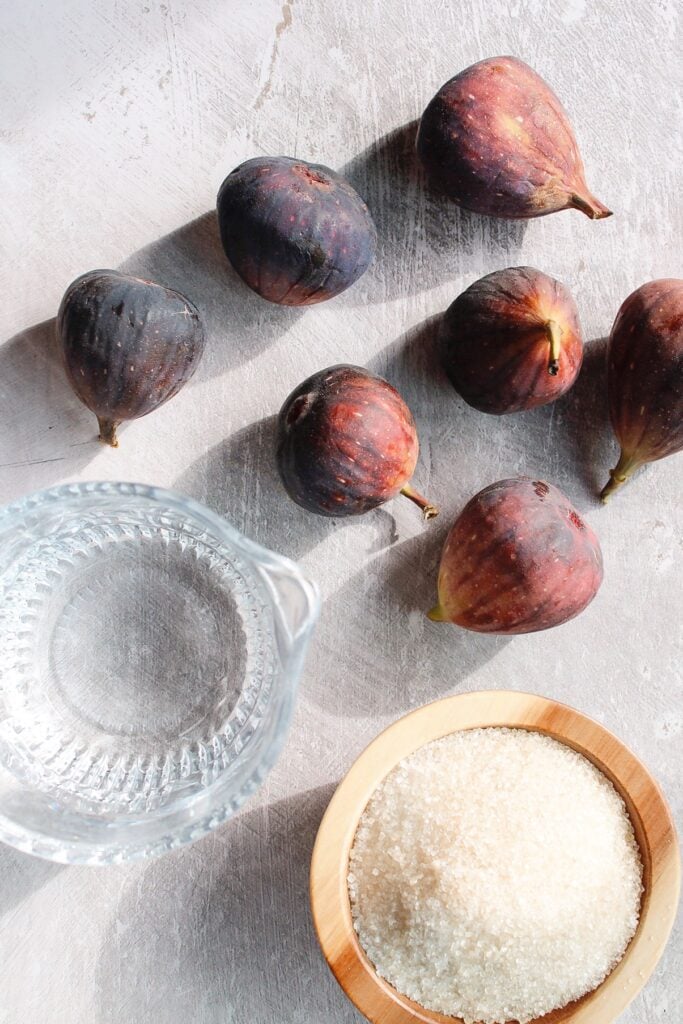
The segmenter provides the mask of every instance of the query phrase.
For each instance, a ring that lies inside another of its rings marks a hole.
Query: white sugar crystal
[[[528,1022],[593,990],[619,962],[637,926],[642,889],[642,864],[633,829],[621,797],[599,769],[569,747],[539,733],[517,729],[491,728],[458,732],[424,746],[399,764],[376,790],[361,819],[352,849],[348,882],[354,923],[362,946],[379,974],[403,993],[428,1009],[463,1018],[466,1023],[499,1024],[509,1021]]]

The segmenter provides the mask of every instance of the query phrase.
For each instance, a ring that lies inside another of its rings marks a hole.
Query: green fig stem
[[[416,504],[421,509],[425,522],[435,517],[439,514],[438,508],[428,502],[429,501],[407,484],[401,489],[400,493]]]
[[[444,622],[449,621],[446,611],[440,604],[438,604],[428,612],[426,617],[435,622]]]
[[[116,430],[121,421],[117,421],[103,417],[98,416],[99,434],[99,440],[103,443],[115,448],[119,446]]]
[[[588,192],[583,196],[573,192],[570,196],[570,205],[576,209],[582,212],[591,219],[603,219],[612,215],[613,212]]]
[[[555,321],[551,320],[546,322],[545,327],[546,333],[550,346],[550,350],[548,366],[548,373],[553,376],[557,376],[559,369],[559,358],[561,350],[561,340],[563,332],[561,326]]]
[[[610,479],[600,493],[600,498],[603,503],[606,503],[611,495],[629,479],[635,471],[642,465],[642,461],[637,459],[633,455],[628,455],[622,450],[616,467],[610,471]]]

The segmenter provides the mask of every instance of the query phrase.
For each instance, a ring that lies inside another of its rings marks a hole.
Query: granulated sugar
[[[619,962],[637,926],[642,888],[642,865],[632,826],[622,800],[608,780],[586,759],[568,747],[541,734],[518,729],[488,728],[455,733],[421,748],[398,765],[376,790],[360,821],[351,855],[348,880],[354,924],[361,944],[379,974],[401,992],[427,1008],[485,1024],[514,1021],[524,1024],[593,990]]]

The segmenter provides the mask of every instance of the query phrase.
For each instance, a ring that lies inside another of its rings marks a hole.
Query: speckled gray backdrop
[[[237,820],[195,846],[154,863],[100,870],[61,868],[0,848],[0,1021],[4,1024],[349,1024],[360,1020],[328,974],[315,946],[307,908],[307,868],[316,827],[335,782],[380,728],[410,708],[444,694],[486,687],[520,687],[569,701],[619,733],[656,773],[680,819],[683,711],[681,671],[681,459],[650,468],[605,510],[594,497],[616,453],[605,420],[603,344],[620,302],[634,287],[653,277],[682,275],[680,6],[676,1],[462,0],[281,1],[29,0],[3,6],[0,61],[3,195],[0,321],[0,501],[67,479],[127,478],[176,487],[210,504],[252,537],[297,558],[321,586],[325,602],[288,746],[263,791]],[[521,56],[550,81],[569,109],[587,165],[588,184],[616,213],[600,224],[570,212],[522,225],[463,215],[428,196],[413,163],[411,125],[440,83],[467,64],[502,52]],[[605,585],[587,613],[558,630],[511,640],[479,637],[427,622],[439,549],[449,522],[471,494],[491,481],[520,472],[546,477],[566,490],[602,538],[606,567]],[[303,312],[270,307],[247,292],[222,261],[210,209],[222,177],[244,158],[280,152],[326,163],[346,173],[370,203],[381,236],[377,261],[359,285],[338,299]],[[272,470],[272,418],[288,391],[309,372],[340,360],[366,364],[399,386],[414,411],[423,443],[417,483],[442,505],[442,517],[424,528],[414,507],[400,500],[360,521],[332,524],[307,515],[286,502]],[[208,322],[209,349],[193,384],[156,414],[125,429],[118,452],[93,443],[93,421],[65,386],[51,346],[52,318],[68,281],[95,266],[124,266],[180,288],[196,301]],[[486,271],[526,262],[562,279],[576,295],[588,346],[585,368],[572,393],[552,407],[506,419],[487,418],[466,407],[445,385],[433,360],[434,319],[461,289]],[[681,1022],[683,941],[679,929],[656,975],[620,1024]]]

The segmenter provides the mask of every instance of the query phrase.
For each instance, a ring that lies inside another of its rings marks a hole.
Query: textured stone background
[[[681,460],[651,467],[605,510],[594,496],[616,454],[606,422],[603,343],[622,298],[648,278],[681,275],[681,26],[677,1],[511,0],[365,0],[280,2],[29,0],[3,7],[0,57],[3,194],[0,324],[0,501],[68,479],[120,478],[171,485],[210,504],[252,537],[298,559],[320,585],[326,600],[286,751],[261,794],[238,819],[205,840],[158,862],[103,870],[63,868],[0,849],[0,1021],[4,1024],[299,1024],[359,1021],[321,962],[311,930],[306,899],[308,859],[318,821],[336,781],[381,727],[414,706],[451,692],[514,686],[566,700],[615,730],[655,772],[680,819],[683,712],[681,669]],[[412,155],[414,120],[441,82],[474,60],[501,53],[518,54],[550,81],[571,112],[593,189],[616,213],[601,224],[569,212],[526,224],[489,221],[452,210],[427,194]],[[603,539],[607,579],[586,614],[556,631],[511,640],[479,637],[427,622],[440,546],[450,521],[471,494],[496,479],[521,472],[546,477],[566,490]],[[270,307],[245,289],[221,259],[211,210],[221,179],[241,160],[264,152],[297,155],[342,169],[368,200],[380,232],[378,260],[358,286],[335,300],[303,312]],[[425,528],[412,505],[401,500],[356,522],[333,524],[307,515],[287,502],[272,471],[272,418],[288,391],[309,372],[340,360],[366,364],[400,387],[418,420],[423,449],[416,481],[442,508],[442,518]],[[68,390],[51,348],[52,318],[68,281],[93,266],[129,268],[186,291],[204,312],[211,343],[193,384],[161,411],[124,429],[120,451],[105,450],[94,441],[93,419]],[[551,407],[501,420],[474,413],[445,386],[432,358],[435,318],[465,285],[487,271],[524,262],[565,280],[577,298],[588,347],[585,369],[571,394]],[[683,940],[680,927],[651,983],[621,1019],[623,1024],[681,1021]]]

